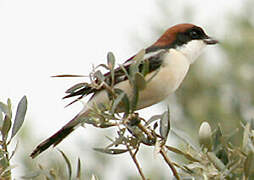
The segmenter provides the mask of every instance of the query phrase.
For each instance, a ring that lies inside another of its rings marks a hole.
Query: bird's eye
[[[194,30],[190,32],[190,35],[192,39],[197,39],[199,37],[199,33],[196,31]]]

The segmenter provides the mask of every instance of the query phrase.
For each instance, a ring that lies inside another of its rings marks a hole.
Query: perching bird
[[[197,59],[204,47],[218,43],[218,41],[209,37],[202,28],[199,27],[192,24],[179,24],[170,28],[151,46],[145,49],[145,54],[143,59],[149,62],[148,72],[145,76],[146,81],[152,77],[153,77],[149,82],[144,89],[140,90],[138,102],[136,110],[150,106],[163,100],[177,89],[183,80],[187,73],[191,64]],[[109,102],[107,91],[102,86],[100,90],[87,86],[76,92],[68,94],[66,97],[80,96],[79,100],[89,94],[94,94],[92,96],[82,110],[70,121],[52,136],[44,141],[34,149],[30,157],[34,158],[52,145],[55,146],[61,142],[64,138],[81,125],[84,120],[88,115],[91,108],[94,104],[99,105]],[[115,75],[114,88],[118,88],[122,90],[127,94],[130,99],[133,95],[133,90],[122,68],[115,68]],[[124,68],[128,71],[133,61],[133,57],[129,59],[123,64]],[[108,73],[104,74],[106,83],[111,77]]]

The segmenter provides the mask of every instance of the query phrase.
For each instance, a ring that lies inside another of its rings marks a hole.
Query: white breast
[[[187,58],[183,54],[176,50],[171,49],[168,54],[166,52],[164,62],[161,67],[160,70],[154,78],[148,83],[146,88],[142,91],[140,93],[139,104],[139,108],[143,108],[157,103],[163,100],[169,95],[175,91],[180,85],[188,71],[190,64]],[[153,74],[149,75],[147,75],[146,79],[149,79]]]
[[[183,80],[185,76],[188,71],[190,63],[184,54],[176,50],[171,49],[169,52],[164,55],[164,62],[161,66],[159,71],[147,85],[145,89],[139,92],[138,110],[139,109],[150,106],[159,102],[163,100],[177,89]],[[88,106],[94,104],[107,103],[108,99],[106,91],[105,90],[98,93],[89,101]],[[132,89],[128,81],[123,81],[114,87],[122,89],[131,99],[133,95],[132,93]],[[146,80],[150,79],[156,71],[152,73],[147,75]]]

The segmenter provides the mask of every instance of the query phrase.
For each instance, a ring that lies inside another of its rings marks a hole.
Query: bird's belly
[[[187,73],[190,65],[188,60],[184,56],[180,54],[178,59],[168,63],[167,65],[161,67],[161,68],[157,75],[148,83],[146,88],[144,90],[140,91],[139,97],[139,101],[138,109],[141,109],[145,107],[150,106],[159,102],[163,100],[177,89],[180,85]],[[152,76],[152,74],[145,78],[148,79]],[[167,57],[170,58],[172,57]]]

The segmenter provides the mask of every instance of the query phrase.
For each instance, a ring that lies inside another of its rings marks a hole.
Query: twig
[[[142,180],[146,180],[144,173],[143,173],[141,168],[137,160],[136,156],[137,150],[136,150],[134,154],[128,145],[126,145],[127,149],[128,149],[131,156],[135,164],[142,179]]]
[[[140,123],[139,122],[138,126],[150,139],[154,139],[155,138],[144,126]]]
[[[166,162],[171,169],[174,175],[177,180],[180,180],[180,178],[177,172],[177,171],[168,157],[165,150],[163,146],[162,145],[160,152],[160,153],[163,157]]]

